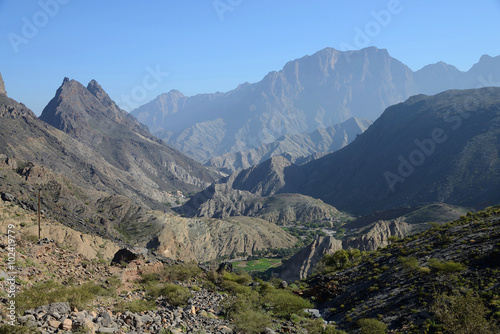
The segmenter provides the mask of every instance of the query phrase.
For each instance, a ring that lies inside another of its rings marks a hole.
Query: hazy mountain
[[[449,89],[450,87],[461,88],[463,87],[455,87],[464,73],[453,66],[439,61],[438,63],[425,66],[414,73],[414,78],[418,85],[419,93],[426,94],[434,94]],[[474,88],[477,86],[469,87],[470,88]]]
[[[140,121],[170,145],[198,160],[204,162],[227,153],[235,153],[252,149],[261,150],[260,146],[273,143],[284,135],[294,135],[328,127],[353,117],[376,120],[387,106],[404,101],[412,95],[421,93],[434,94],[451,89],[461,89],[500,85],[500,57],[483,56],[469,71],[463,72],[442,62],[427,66],[415,72],[399,61],[391,57],[386,50],[371,47],[357,51],[339,51],[328,47],[312,55],[289,62],[279,72],[271,72],[259,82],[252,84],[245,83],[226,93],[205,94],[187,97],[176,91],[163,94],[132,112]]]
[[[478,63],[474,64],[467,72],[460,71],[454,66],[441,62],[434,64],[428,65],[419,70],[414,73],[414,78],[418,87],[419,93],[428,94],[434,94],[451,89],[466,89],[497,86],[500,86],[500,56],[494,57],[483,55],[480,59]]]
[[[402,101],[418,91],[412,79],[412,71],[406,66],[389,55],[386,50],[381,50],[373,47],[357,51],[343,52],[328,48],[306,57],[289,62],[278,72],[271,72],[260,82],[253,84],[243,84],[234,90],[226,93],[207,94],[186,97],[177,91],[172,91],[133,111],[133,115],[168,143],[200,161],[204,161],[228,152],[238,152],[274,142],[284,134],[293,135],[328,127],[353,117],[376,119],[387,106]]]
[[[101,156],[112,166],[129,174],[127,180],[123,180],[129,189],[139,197],[147,196],[161,203],[166,201],[167,191],[193,191],[204,187],[216,180],[217,176],[198,163],[186,157],[181,153],[169,147],[149,133],[147,129],[128,113],[120,109],[116,105],[95,81],[91,81],[86,88],[78,82],[65,78],[62,85],[57,91],[55,96],[44,109],[40,118],[55,127],[65,132],[85,145]]]
[[[310,133],[283,136],[273,143],[262,145],[257,148],[234,153],[227,153],[221,156],[210,159],[204,166],[214,167],[221,171],[229,174],[237,170],[244,169],[263,162],[271,157],[280,155],[285,157],[291,162],[297,164],[305,163],[308,157],[320,153],[324,154],[333,152],[347,145],[359,134],[363,133],[373,122],[364,119],[352,118],[344,122],[325,128],[320,128]]]
[[[500,201],[500,157],[500,88],[485,88],[472,90],[450,90],[434,96],[419,95],[412,97],[405,102],[389,107],[372,126],[349,145],[340,150],[301,166],[293,165],[284,158],[274,157],[261,164],[235,174],[223,180],[234,189],[246,190],[261,195],[268,196],[275,193],[296,192],[318,198],[338,209],[357,214],[364,214],[399,206],[417,206],[428,203],[439,202],[469,207],[482,208]]]

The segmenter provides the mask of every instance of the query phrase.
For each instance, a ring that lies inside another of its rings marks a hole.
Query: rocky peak
[[[4,82],[2,77],[0,72],[0,94],[7,95],[5,88]]]
[[[97,82],[93,79],[92,79],[87,86],[87,90],[93,95],[101,101],[106,100],[104,99],[109,99],[109,97],[107,94]]]

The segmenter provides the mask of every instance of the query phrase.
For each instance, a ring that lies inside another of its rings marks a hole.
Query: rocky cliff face
[[[224,218],[235,216],[243,216],[256,217],[280,225],[294,225],[301,222],[319,221],[328,218],[346,218],[349,216],[340,212],[335,208],[317,199],[298,194],[275,194],[265,197],[254,194],[249,191],[235,189],[224,183],[215,183],[204,190],[194,195],[189,201],[179,208],[180,212],[188,216],[195,217],[201,217]]]
[[[386,247],[390,242],[388,237],[395,236],[402,238],[412,233],[412,226],[403,221],[379,221],[374,224],[358,232],[359,236],[344,240],[343,244],[343,248],[347,249],[351,248],[363,251],[372,251],[376,250],[380,247]]]
[[[273,248],[292,248],[297,240],[275,225],[260,219],[245,217],[233,217],[225,219],[202,219],[196,218],[190,219],[164,216],[160,218],[165,224],[165,229],[157,238],[157,249],[160,254],[175,259],[181,259],[185,261],[194,260],[200,262],[206,262],[224,256],[234,256],[238,253],[246,253],[250,255],[257,251]]]
[[[7,95],[5,88],[5,85],[3,79],[1,75],[1,72],[0,75],[0,94],[3,95]]]
[[[279,277],[288,282],[292,282],[305,278],[313,272],[313,270],[325,254],[331,254],[338,250],[342,249],[342,241],[336,239],[332,237],[318,237],[310,244],[295,254],[280,267]]]
[[[356,136],[362,133],[373,123],[369,120],[352,118],[344,122],[325,128],[316,129],[314,132],[294,135],[285,135],[273,143],[262,145],[254,149],[233,153],[227,153],[221,156],[210,159],[205,165],[209,167],[213,167],[225,173],[231,174],[237,170],[246,169],[263,162],[271,157],[278,156],[282,156],[291,162],[297,164],[305,163],[314,159],[319,154],[325,154],[333,152],[344,147],[354,140]]]
[[[281,266],[278,274],[280,278],[289,282],[293,282],[297,280],[303,279],[312,274],[314,269],[325,254],[330,254],[341,249],[358,249],[362,251],[372,251],[376,250],[380,247],[384,247],[388,245],[390,236],[395,236],[402,238],[412,233],[412,227],[408,224],[404,222],[392,221],[380,221],[373,224],[358,232],[359,236],[342,240],[338,240],[332,237],[317,237],[312,243],[305,247],[295,254]]]

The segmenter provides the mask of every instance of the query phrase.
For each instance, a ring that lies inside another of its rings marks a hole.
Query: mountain
[[[227,153],[236,153],[253,149],[260,151],[260,146],[273,143],[281,137],[312,132],[320,128],[326,128],[354,117],[376,120],[388,106],[404,101],[411,96],[421,93],[434,94],[451,89],[464,89],[491,86],[500,86],[500,57],[483,56],[469,71],[463,72],[443,62],[427,66],[415,72],[396,59],[392,58],[386,50],[371,47],[360,50],[344,52],[329,48],[287,63],[282,70],[270,72],[259,82],[251,84],[245,83],[226,93],[204,94],[188,97],[176,90],[161,95],[152,101],[131,112],[134,116],[167,143],[199,161],[206,162]],[[244,152],[242,159],[249,154]]]
[[[111,166],[128,174],[126,181],[122,180],[126,185],[128,195],[150,205],[167,202],[169,197],[167,192],[177,191],[190,192],[201,189],[216,180],[218,176],[198,163],[186,157],[181,153],[169,147],[149,133],[147,129],[128,113],[118,108],[101,87],[93,79],[86,88],[77,81],[65,78],[62,85],[57,91],[55,96],[44,109],[40,119],[68,134],[104,158]]]
[[[7,95],[5,88],[5,85],[3,79],[1,75],[1,72],[0,74],[0,95],[3,94],[3,95]]]
[[[308,157],[315,156],[321,152],[324,156],[327,153],[333,152],[347,145],[359,134],[363,133],[373,122],[364,119],[352,118],[341,123],[325,128],[320,128],[310,133],[291,135],[284,135],[274,142],[269,144],[262,145],[254,149],[232,153],[227,153],[221,156],[210,159],[204,166],[213,167],[225,173],[230,174],[237,170],[245,169],[263,162],[271,157],[281,155],[285,157],[291,162],[297,164],[305,163],[309,161]]]
[[[324,49],[312,55],[287,63],[280,72],[271,72],[260,82],[253,84],[242,84],[232,91],[225,93],[206,94],[187,97],[176,91],[163,94],[156,99],[132,112],[136,118],[169,144],[196,159],[202,161],[230,152],[234,153],[274,142],[283,135],[291,135],[314,131],[319,128],[325,128],[354,117],[374,119],[388,106],[401,101],[418,91],[412,79],[412,71],[406,66],[389,55],[386,50],[381,50],[373,47],[357,51],[342,52],[331,48]]]
[[[274,157],[264,163],[236,173],[220,181],[233,189],[244,190],[263,196],[269,196],[276,193],[299,193],[320,199],[340,210],[359,215],[401,206],[418,206],[436,202],[476,208],[482,208],[500,201],[500,157],[500,88],[489,88],[469,90],[451,90],[432,96],[420,95],[412,97],[405,102],[387,108],[380,118],[350,144],[340,150],[301,166],[294,165],[282,157]]]
[[[439,61],[438,63],[425,66],[414,73],[414,80],[416,81],[419,88],[419,93],[424,94],[434,94],[448,89],[452,87],[459,88],[463,87],[456,87],[457,82],[459,82],[463,72],[451,65]],[[475,86],[471,86],[470,88],[475,88]]]

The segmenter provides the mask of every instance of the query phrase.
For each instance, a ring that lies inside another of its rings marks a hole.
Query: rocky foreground
[[[69,331],[91,333],[125,333],[129,334],[150,333],[197,333],[201,332],[210,333],[234,333],[233,329],[230,328],[231,324],[226,320],[219,319],[217,315],[220,311],[219,303],[224,297],[219,294],[205,290],[195,292],[195,296],[190,299],[187,307],[175,307],[163,301],[154,311],[136,312],[126,311],[122,313],[112,311],[102,307],[92,311],[80,311],[75,308],[71,308],[69,303],[65,302],[46,305],[25,312],[25,315],[19,318],[19,322],[29,327],[37,328],[42,334],[55,333],[65,333]],[[124,294],[123,298],[133,298],[131,294]]]

